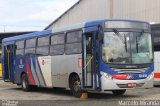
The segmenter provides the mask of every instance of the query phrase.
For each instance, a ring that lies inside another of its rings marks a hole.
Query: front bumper
[[[128,89],[143,88],[152,88],[154,83],[154,78],[152,77],[144,79],[136,80],[120,80],[116,79],[106,78],[106,75],[105,77],[102,71],[101,74],[102,75],[101,78],[101,87],[102,91],[113,90]],[[135,83],[138,85],[135,87],[127,87],[128,83]]]

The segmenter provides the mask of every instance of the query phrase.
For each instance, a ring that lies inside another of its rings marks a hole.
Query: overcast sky
[[[0,0],[0,32],[4,32],[5,29],[5,32],[22,31],[37,30],[41,30],[43,29],[69,8],[79,0]]]

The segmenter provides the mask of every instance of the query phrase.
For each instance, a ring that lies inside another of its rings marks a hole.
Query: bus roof
[[[2,43],[8,43],[6,44],[10,43],[10,45],[13,41],[18,40],[24,39],[31,38],[39,36],[43,36],[51,33],[52,30],[42,30],[44,31],[37,32],[26,34],[21,35],[12,37],[4,38],[2,41]]]
[[[123,21],[138,22],[146,23],[150,24],[148,22],[139,20],[123,19],[104,19],[100,20],[96,20],[92,21],[85,22],[87,23],[73,25],[60,28],[59,28],[52,30],[45,30],[38,32],[31,33],[17,36],[6,38],[5,37],[2,41],[2,43],[9,44],[15,43],[13,42],[16,40],[18,40],[31,38],[39,36],[42,36],[52,33],[60,32],[70,30],[77,29],[85,27],[89,27],[98,25],[106,21]]]

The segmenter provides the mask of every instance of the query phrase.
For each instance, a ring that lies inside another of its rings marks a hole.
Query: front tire
[[[127,90],[113,90],[112,93],[117,96],[123,95],[126,91]]]
[[[25,74],[23,74],[21,79],[22,79],[21,83],[22,81],[21,86],[23,91],[27,92],[31,90],[31,86],[29,85],[29,81],[27,75]]]
[[[72,94],[76,97],[80,98],[80,96],[81,96],[83,92],[81,88],[81,84],[80,79],[78,75],[73,76],[71,79],[71,83],[70,81],[71,85],[72,86],[70,86]]]

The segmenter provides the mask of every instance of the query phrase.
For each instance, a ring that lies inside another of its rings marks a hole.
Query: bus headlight
[[[154,77],[154,73],[153,72],[146,78],[149,80],[153,78]]]
[[[110,74],[103,72],[102,75],[103,73],[103,77],[104,75],[106,79],[114,80],[113,79],[113,78]]]

